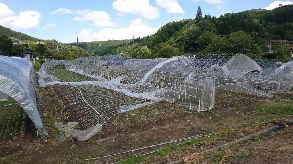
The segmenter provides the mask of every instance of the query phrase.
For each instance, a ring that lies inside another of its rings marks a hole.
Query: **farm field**
[[[237,94],[225,91],[217,90],[215,109],[209,112],[194,113],[173,104],[162,102],[114,116],[97,135],[85,142],[81,142],[65,139],[60,137],[60,133],[52,124],[57,120],[50,96],[54,95],[55,90],[51,88],[47,92],[47,89],[40,89],[42,99],[41,103],[43,118],[48,131],[49,135],[44,141],[39,141],[34,137],[30,135],[23,135],[19,134],[20,137],[6,139],[7,142],[1,144],[0,149],[0,158],[3,163],[108,163],[112,162],[125,163],[163,163],[174,162],[181,163],[186,162],[205,163],[245,163],[250,160],[253,163],[279,162],[284,163],[291,163],[293,150],[292,145],[292,127],[285,128],[267,135],[262,135],[254,137],[241,143],[202,154],[201,153],[212,148],[249,135],[267,128],[274,126],[271,124],[264,124],[265,122],[272,121],[284,120],[292,118],[293,112],[293,102],[289,100],[264,99],[243,94]],[[182,139],[187,137],[186,141],[171,142],[169,141]],[[197,137],[199,134],[212,135],[208,136]],[[287,98],[291,98],[291,95],[286,95]],[[127,152],[119,155],[115,155],[123,152]],[[59,100],[65,99],[61,96]],[[141,150],[136,149],[147,147]],[[155,144],[157,146],[148,147]],[[166,143],[161,146],[160,143]]]
[[[272,98],[265,98],[254,95],[220,89],[216,89],[214,109],[210,111],[199,112],[185,108],[176,102],[172,103],[165,101],[161,101],[144,106],[138,109],[122,112],[119,107],[126,105],[148,103],[149,100],[131,97],[114,90],[92,85],[61,85],[70,82],[81,82],[93,79],[71,72],[61,67],[55,67],[51,73],[64,83],[39,87],[37,97],[40,114],[49,135],[41,140],[37,139],[33,123],[25,118],[25,114],[17,104],[12,100],[1,102],[1,121],[4,120],[1,130],[0,163],[128,163],[248,163],[292,163],[293,155],[292,124],[285,128],[268,133],[267,129],[277,127],[269,122],[292,122],[293,114],[293,94],[289,93],[283,94],[277,94]],[[81,130],[89,128],[96,124],[103,124],[101,131],[86,141],[81,142],[74,139],[65,138],[64,133],[56,129],[54,124],[59,121],[63,122],[74,121],[80,122],[76,128]]]

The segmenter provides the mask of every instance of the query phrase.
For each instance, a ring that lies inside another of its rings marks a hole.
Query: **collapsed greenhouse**
[[[215,103],[215,91],[217,88],[236,92],[240,92],[253,95],[272,98],[276,93],[292,91],[293,83],[293,63],[266,62],[259,60],[256,61],[244,55],[237,55],[228,60],[220,59],[192,59],[182,56],[176,56],[168,59],[164,58],[148,59],[124,59],[120,56],[102,57],[89,57],[77,59],[71,62],[51,60],[43,64],[39,74],[39,84],[43,87],[51,87],[58,96],[62,102],[54,104],[57,116],[60,121],[56,126],[60,130],[65,131],[69,137],[74,137],[81,141],[86,140],[100,131],[103,125],[116,115],[120,113],[139,108],[161,101],[165,101],[185,107],[189,110],[198,112],[212,110]],[[82,75],[82,79],[71,77],[65,77],[59,76],[57,72],[61,70],[67,70],[66,76],[71,76],[73,72],[78,75]]]
[[[47,136],[47,133],[44,127],[37,108],[35,93],[36,89],[36,85],[35,81],[34,70],[31,62],[25,59],[17,57],[12,57],[0,56],[0,97],[4,102],[9,96],[12,98],[21,106],[35,125],[37,129],[37,133],[39,137]]]

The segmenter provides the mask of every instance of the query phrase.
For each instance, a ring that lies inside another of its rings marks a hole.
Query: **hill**
[[[70,45],[77,46],[89,51],[95,54],[102,56],[110,54],[112,54],[113,49],[117,49],[116,48],[121,46],[126,45],[132,42],[132,40],[109,40],[107,41],[101,41],[85,42],[81,42],[77,44],[78,43],[70,43]]]
[[[232,54],[242,53],[248,55],[253,58],[277,58],[288,59],[293,51],[292,52],[293,30],[293,5],[288,5],[271,10],[257,9],[236,13],[228,13],[223,15],[218,18],[208,15],[202,16],[200,6],[196,18],[170,22],[163,26],[153,35],[136,39],[134,44],[130,43],[116,49],[137,58],[169,57],[182,54],[204,54],[200,57],[206,57],[206,54]],[[269,53],[268,45],[271,40],[283,40],[280,42],[273,42],[270,53]]]
[[[31,40],[33,41],[40,40],[40,39],[32,37],[26,34],[20,33],[22,32],[17,32],[10,29],[2,26],[0,24],[0,36],[4,35],[8,35],[6,36],[17,39],[26,40]]]
[[[33,52],[33,57],[46,58],[62,60],[66,59],[67,60],[73,60],[77,58],[82,57],[90,56],[93,54],[88,51],[76,46],[69,45],[60,43],[58,41],[54,40],[44,40],[32,37],[26,34],[20,33],[22,32],[17,32],[5,27],[1,26],[0,27],[0,49],[1,55],[13,56],[17,56],[24,57],[23,53],[27,52],[27,48],[28,50]],[[13,44],[13,39],[17,39],[22,41],[21,42],[17,44]],[[38,64],[37,68],[39,68],[41,64]]]

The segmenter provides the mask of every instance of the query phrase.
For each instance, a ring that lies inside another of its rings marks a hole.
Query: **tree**
[[[244,31],[240,30],[241,31],[234,32],[229,35],[229,40],[228,38],[229,44],[229,46],[230,52],[234,54],[241,53],[248,55],[250,53],[251,53],[254,43],[251,36],[245,33]]]
[[[123,53],[124,53],[134,58],[154,58],[154,57],[150,49],[146,46],[142,46],[136,43],[136,44],[131,45],[126,47],[124,47],[123,51],[122,49]]]
[[[203,18],[202,13],[200,5],[197,10],[196,19],[197,20],[199,20]]]
[[[0,35],[0,51],[2,51],[2,53],[6,54],[10,54],[12,50],[13,46],[13,44],[12,40],[7,37],[6,35],[2,35],[1,37]]]
[[[44,57],[45,57],[46,52],[47,54],[47,49],[46,45],[42,44],[40,44],[40,43],[36,45],[35,50],[35,51],[39,56]]]
[[[10,53],[11,53],[11,55],[15,56],[19,56],[19,58],[22,54],[23,50],[23,46],[20,44],[16,44],[14,45],[13,45],[12,49]]]
[[[196,23],[196,26],[199,27],[200,30],[204,32],[204,31],[208,31],[215,32],[217,31],[216,25],[212,22],[208,20],[204,20],[204,19],[201,21]]]
[[[228,48],[228,40],[224,35],[223,37],[219,36],[217,36],[217,35],[213,37],[210,44],[204,49],[204,53],[209,54],[223,54],[228,53],[227,46]]]
[[[216,37],[216,34],[212,32],[208,31],[206,31],[200,35],[197,40],[198,46],[199,44],[199,49],[203,50],[204,49],[209,45],[214,37]]]
[[[179,37],[178,35],[177,43],[179,43],[179,47],[183,47],[184,52],[195,52],[199,50],[199,46],[197,42],[198,37],[199,37],[202,32],[194,23],[189,23],[191,24],[187,24],[183,29],[182,32]]]
[[[163,44],[159,46],[161,47],[160,50],[159,50],[157,55],[158,57],[169,58],[173,56],[177,56],[181,54],[178,48],[172,46],[167,44]]]

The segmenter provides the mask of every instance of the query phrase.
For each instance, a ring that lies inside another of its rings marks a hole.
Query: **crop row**
[[[1,141],[14,138],[15,137],[22,137],[25,133],[25,129],[27,116],[26,114],[20,106],[14,101],[10,98],[8,99],[10,100],[0,102],[0,141]]]
[[[60,102],[59,104],[55,104],[56,111],[61,119],[64,123],[71,122],[80,122],[77,128],[82,129],[86,129],[98,123],[102,124],[107,122],[110,119],[116,114],[117,114],[121,106],[130,105],[134,105],[139,104],[145,102],[145,100],[130,97],[123,94],[115,91],[97,87],[89,85],[78,86],[66,85],[56,85],[51,87],[54,89],[55,97],[56,100],[52,100],[52,102]]]

